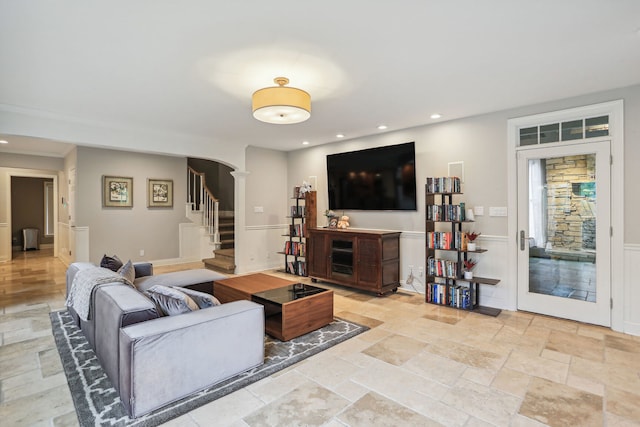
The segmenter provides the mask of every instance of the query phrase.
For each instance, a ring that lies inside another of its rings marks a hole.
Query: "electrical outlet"
[[[424,270],[422,266],[421,265],[418,269],[419,277],[422,277],[423,275]]]
[[[141,256],[144,256],[145,255],[145,251],[146,250],[142,249],[139,251],[139,255]]]

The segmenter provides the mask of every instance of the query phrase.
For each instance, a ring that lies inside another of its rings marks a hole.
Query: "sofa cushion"
[[[170,316],[185,313],[199,309],[199,307],[193,299],[184,293],[174,288],[160,285],[156,285],[147,290],[145,293],[157,306],[160,312],[161,312],[165,315]]]
[[[221,304],[217,298],[212,295],[187,288],[183,287],[176,289],[179,291],[189,296],[198,306],[201,309],[219,305]]]
[[[156,275],[136,278],[134,285],[137,289],[143,292],[156,285],[180,287],[184,287],[202,283],[211,283],[215,281],[229,278],[225,275],[208,269],[194,269],[165,273]]]
[[[116,272],[123,266],[123,262],[115,255],[112,256],[114,257],[110,257],[105,254],[102,259],[100,263],[100,267],[107,268],[115,272]]]
[[[133,286],[133,284],[135,280],[135,269],[130,259],[129,261],[120,267],[117,272],[123,277]]]

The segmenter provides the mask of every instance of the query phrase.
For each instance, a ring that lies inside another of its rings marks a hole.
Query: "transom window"
[[[609,115],[586,118],[556,123],[540,125],[519,129],[519,146],[525,146],[575,140],[605,136],[609,135]]]

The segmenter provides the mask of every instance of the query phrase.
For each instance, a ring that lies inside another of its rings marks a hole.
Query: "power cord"
[[[405,282],[407,285],[411,286],[416,293],[420,293],[419,292],[413,283],[415,279],[416,280],[421,284],[420,280],[413,275],[413,268],[410,268],[410,272]]]

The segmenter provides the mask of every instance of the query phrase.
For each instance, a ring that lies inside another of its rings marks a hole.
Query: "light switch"
[[[476,206],[472,209],[474,209],[474,213],[476,216],[480,216],[484,215],[484,207],[482,206]]]
[[[264,207],[260,206],[255,206],[254,209],[254,213],[263,213],[264,211]]]
[[[506,217],[507,215],[507,207],[490,207],[489,210],[489,215],[493,217]]]

